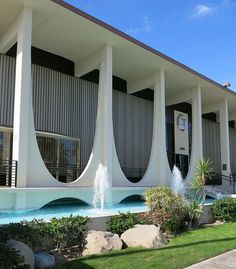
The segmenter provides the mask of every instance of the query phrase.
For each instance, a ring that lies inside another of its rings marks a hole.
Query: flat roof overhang
[[[33,22],[32,45],[39,48],[66,58],[75,62],[78,62],[83,59],[99,50],[107,44],[113,45],[113,74],[128,81],[143,77],[148,74],[161,68],[165,69],[166,79],[166,96],[177,95],[191,90],[199,85],[203,88],[202,95],[202,101],[203,105],[214,104],[225,98],[229,100],[229,112],[236,114],[236,93],[226,88],[214,81],[206,77],[186,66],[148,46],[103,22],[85,13],[61,0],[44,0],[40,1],[36,0],[1,0],[0,17],[0,37],[15,20],[20,11],[25,4],[33,9]]]

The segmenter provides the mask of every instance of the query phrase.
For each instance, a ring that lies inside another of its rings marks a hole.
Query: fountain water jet
[[[100,163],[96,172],[96,174],[94,182],[94,190],[93,201],[92,203],[94,208],[100,207],[100,209],[104,210],[104,205],[110,203],[111,195],[111,188],[109,183],[108,178],[107,168],[105,167]]]
[[[176,194],[184,194],[184,188],[183,179],[181,173],[181,172],[177,166],[175,164],[172,171],[173,178],[172,176],[172,181],[171,186],[173,190],[174,190]]]

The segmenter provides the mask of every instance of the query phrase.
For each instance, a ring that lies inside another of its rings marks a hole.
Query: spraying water
[[[172,188],[176,193],[177,194],[184,194],[184,186],[182,177],[181,172],[175,164],[172,171],[173,178],[172,176],[172,182],[171,186]]]
[[[105,203],[106,204],[109,203],[110,197],[111,188],[109,183],[108,178],[107,168],[105,167],[100,163],[96,172],[96,174],[94,182],[94,189],[93,204],[94,208],[98,208],[99,206],[103,211]]]

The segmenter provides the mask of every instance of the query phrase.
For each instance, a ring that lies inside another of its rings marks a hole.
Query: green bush
[[[33,249],[37,246],[39,245],[39,240],[42,235],[39,230],[35,226],[34,229],[31,225],[31,223],[40,223],[42,222],[42,226],[45,223],[41,220],[34,220],[31,222],[23,222],[23,221],[19,223],[11,223],[0,228],[0,239],[1,241],[5,241],[9,239],[12,239],[23,242]]]
[[[188,205],[182,195],[174,193],[170,187],[166,186],[162,186],[155,188],[151,188],[146,191],[144,197],[145,195],[146,204],[150,207],[150,211],[149,215],[151,219],[153,219],[154,224],[159,221],[161,228],[170,233],[175,234],[183,231],[188,228],[188,224],[190,220],[188,209]]]
[[[73,216],[75,217],[72,216],[68,217],[63,217],[59,219],[53,218],[50,223],[49,228],[49,234],[56,243],[57,245],[60,249],[64,249],[69,248],[75,246],[79,252],[82,252],[86,242],[85,241],[85,236],[87,232],[87,225],[89,221],[89,217]]]
[[[230,198],[225,198],[223,199],[218,200],[213,204],[212,209],[212,211],[214,219],[227,222],[232,222],[236,220],[236,199]]]
[[[140,223],[138,216],[138,214],[133,214],[129,212],[125,213],[123,213],[119,212],[119,215],[112,216],[109,222],[107,222],[107,230],[120,236],[122,233],[131,228],[136,224]]]
[[[4,244],[2,243],[0,243],[0,269],[30,269],[30,266],[25,264],[24,261],[25,263],[24,257],[20,256],[15,250],[10,248]]]
[[[62,251],[66,250],[71,247],[75,247],[79,254],[82,251],[85,244],[85,238],[87,230],[87,225],[89,221],[89,217],[74,216],[58,218],[53,218],[50,222],[46,222],[42,220],[35,219],[31,221],[23,221],[19,223],[12,223],[8,225],[4,226],[0,228],[0,239],[4,240],[11,239],[17,240],[22,242],[26,244],[31,247],[35,251],[50,251],[54,249],[54,248],[58,248]]]
[[[167,186],[163,185],[162,186],[154,188],[148,188],[144,194],[144,195],[146,203],[149,207],[151,211],[155,211],[164,208],[164,209],[174,204],[175,195],[171,188]]]

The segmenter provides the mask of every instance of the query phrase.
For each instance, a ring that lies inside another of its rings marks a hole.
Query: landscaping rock
[[[87,235],[86,240],[86,244],[85,249],[82,254],[83,255],[100,254],[105,253],[112,250],[120,250],[122,247],[122,242],[118,235],[113,233],[100,231],[90,230]]]
[[[7,243],[8,246],[16,250],[19,254],[19,255],[23,256],[25,260],[25,264],[28,264],[30,267],[32,269],[34,268],[34,255],[32,249],[30,247],[23,243],[15,240],[8,240]]]
[[[165,245],[167,242],[160,229],[161,228],[154,225],[135,225],[134,227],[124,232],[121,236],[121,238],[128,247],[136,247],[155,248],[159,248]]]

